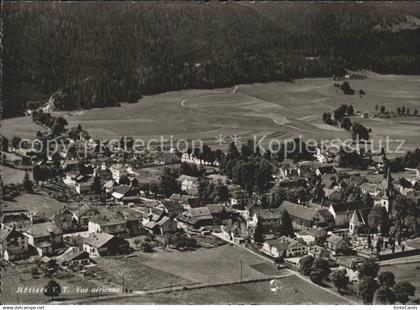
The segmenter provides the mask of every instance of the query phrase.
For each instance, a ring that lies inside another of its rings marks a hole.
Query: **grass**
[[[277,269],[271,264],[254,255],[227,244],[225,245],[207,249],[199,249],[194,251],[182,252],[171,250],[164,252],[160,251],[150,254],[143,254],[140,260],[143,264],[175,275],[196,283],[222,283],[239,281],[241,277],[241,260],[242,262],[242,276],[243,280],[264,279],[267,275],[256,270],[252,266],[263,263],[269,263],[272,268],[272,275],[277,274]]]
[[[353,80],[349,83],[354,90],[365,89],[366,95],[361,98],[357,95],[351,96],[345,95],[333,85],[335,81],[325,78],[298,79],[294,83],[280,82],[239,85],[235,94],[232,88],[205,90],[185,90],[169,92],[145,97],[135,104],[124,104],[120,107],[88,110],[81,113],[56,113],[66,115],[71,125],[80,124],[96,138],[113,138],[125,135],[146,139],[164,137],[169,139],[171,135],[176,139],[202,139],[211,145],[215,143],[215,136],[221,134],[227,136],[236,134],[245,139],[256,135],[260,137],[264,135],[280,139],[298,136],[317,139],[348,138],[349,134],[334,127],[326,126],[322,123],[321,117],[323,112],[331,112],[341,104],[352,104],[356,111],[373,112],[375,105],[384,105],[387,110],[394,111],[400,106],[409,107],[411,111],[420,110],[420,90],[418,86],[420,80],[418,76],[383,75],[367,72],[367,80]],[[373,131],[373,138],[380,139],[387,135],[394,139],[402,138],[406,140],[406,150],[419,145],[418,131],[420,127],[419,118],[406,117],[395,119],[363,120]],[[34,135],[34,126],[28,116],[1,121],[5,136],[20,135]]]
[[[325,291],[318,287],[292,275],[293,276],[276,280],[280,289],[275,292],[270,291],[270,281],[265,281],[228,285],[204,288],[187,291],[180,291],[169,293],[162,293],[150,295],[142,297],[128,298],[124,300],[124,304],[222,304],[291,304],[295,305],[304,304],[346,304],[345,301]],[[100,302],[107,304],[114,303],[119,304],[122,300],[110,301]]]
[[[97,267],[103,270],[104,277],[113,283],[121,285],[124,283],[126,287],[134,291],[145,290],[174,286],[191,284],[191,281],[157,268],[153,268],[143,264],[143,260],[139,257],[134,257],[123,259],[120,257],[104,257],[97,259]]]
[[[34,263],[27,264],[24,264],[12,266],[7,266],[4,270],[2,266],[2,287],[1,298],[2,304],[45,304],[50,300],[42,293],[17,293],[18,287],[37,289],[43,289],[49,280],[42,275],[40,275],[36,278],[33,277],[30,270],[37,265]],[[97,283],[83,278],[80,274],[72,273],[69,275],[62,279],[54,279],[61,285],[62,293],[61,298],[68,299],[77,298],[85,296],[94,296],[94,294],[86,293],[80,293],[77,291],[77,287],[87,288],[89,290],[98,287]],[[104,284],[100,287],[106,287]]]
[[[24,179],[25,171],[4,166],[1,165],[0,168],[1,173],[4,184],[9,184],[13,183],[15,184],[19,183],[22,183],[23,179]],[[33,173],[29,173],[30,179],[32,174]]]
[[[39,215],[44,215],[42,216],[50,217],[54,215],[64,206],[69,204],[63,203],[56,200],[50,197],[46,193],[42,192],[41,193],[31,194],[24,193],[24,194],[15,198],[15,201],[5,201],[6,206],[20,207],[24,207],[26,209],[34,211]]]

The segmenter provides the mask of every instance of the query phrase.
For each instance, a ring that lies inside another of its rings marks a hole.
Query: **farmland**
[[[244,139],[252,136],[283,139],[300,136],[307,138],[321,139],[348,138],[349,134],[340,129],[323,124],[321,116],[323,112],[331,112],[341,104],[350,104],[354,106],[355,111],[373,112],[376,105],[384,105],[387,110],[395,112],[397,107],[404,106],[413,111],[420,108],[420,77],[416,76],[386,75],[364,72],[368,79],[350,81],[351,87],[357,91],[362,88],[367,94],[361,97],[357,95],[344,95],[339,88],[334,87],[334,81],[326,78],[309,78],[296,80],[292,83],[282,82],[247,84],[232,88],[173,91],[144,97],[138,103],[132,104],[123,103],[121,107],[114,107],[76,112],[54,112],[66,117],[71,125],[81,124],[95,138],[115,138],[124,135],[145,139],[158,138],[162,136],[166,139],[202,139],[211,145],[215,143],[215,136],[221,134],[228,137],[236,134]],[[420,119],[412,116],[387,119],[368,119],[362,121],[368,128],[372,128],[372,138],[378,140],[388,136],[392,139],[406,139],[405,149],[412,149],[419,145],[420,140],[417,134],[420,128]],[[24,137],[32,137],[38,128],[27,116],[2,120],[3,134],[8,137],[16,135]]]

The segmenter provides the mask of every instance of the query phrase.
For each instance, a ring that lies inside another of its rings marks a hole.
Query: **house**
[[[63,236],[63,232],[55,223],[49,222],[34,224],[27,229],[24,233],[28,239],[28,244],[35,248],[39,256],[50,256],[54,254],[55,250],[56,250],[64,246]]]
[[[370,183],[368,182],[360,185],[359,187],[362,192],[362,193],[366,194],[368,193],[371,197],[375,198],[380,196],[383,190],[383,188],[379,185],[374,183]]]
[[[70,247],[62,254],[56,257],[56,261],[61,265],[66,266],[71,266],[86,265],[90,263],[89,253],[83,250],[81,250],[77,247]]]
[[[230,180],[227,176],[220,174],[211,174],[207,176],[207,179],[212,183],[217,185],[218,184],[226,185],[230,184],[231,181]]]
[[[85,180],[87,181],[77,181],[75,187],[76,192],[80,195],[82,194],[86,194],[90,193],[92,186],[93,182],[92,178],[89,178]]]
[[[250,197],[248,193],[244,190],[237,190],[232,193],[232,197],[230,198],[230,202],[231,206],[235,206],[236,209],[238,205],[240,207],[241,207],[249,203],[256,201],[257,200],[253,197]]]
[[[111,235],[106,233],[94,233],[84,239],[83,244],[83,250],[91,256],[95,257],[127,253],[129,249],[129,243],[125,240],[116,236]]]
[[[28,249],[28,240],[26,236],[21,232],[13,228],[9,228],[5,227],[0,230],[0,253],[2,258],[7,261],[15,261],[27,258],[29,254]]]
[[[74,222],[73,213],[65,206],[60,210],[59,210],[57,214],[53,216],[53,222],[59,226],[63,232],[68,232],[72,230]]]
[[[283,224],[283,212],[284,212],[281,208],[278,208],[274,209],[256,209],[254,214],[253,216],[253,220],[256,224],[261,223],[263,229],[263,233],[266,234],[276,234],[279,230],[280,228]]]
[[[332,234],[327,238],[326,243],[326,248],[330,251],[332,255],[336,255],[340,253],[342,253],[349,249],[349,243],[342,237],[335,234]]]
[[[89,204],[86,204],[73,211],[72,214],[73,218],[79,225],[86,226],[88,225],[89,220],[95,216],[100,214],[100,210],[96,207]]]
[[[222,238],[237,244],[244,244],[247,236],[248,235],[247,230],[247,228],[245,220],[240,217],[236,217],[230,220],[229,220],[227,224],[221,225],[221,230]]]
[[[281,205],[280,204],[280,209],[285,209],[289,214],[295,226],[302,227],[325,226],[329,225],[333,221],[333,217],[326,208],[316,208],[308,207],[287,201],[283,201]]]
[[[177,228],[177,224],[173,218],[174,217],[169,217],[165,211],[161,209],[156,208],[151,210],[151,212],[144,218],[142,223],[145,228],[149,231],[154,234],[163,234],[172,233],[176,232]]]
[[[310,244],[308,251],[308,255],[315,257],[329,258],[330,256],[330,252],[322,246],[315,244],[311,245]]]
[[[304,240],[306,244],[310,245],[314,244],[319,245],[323,245],[327,237],[327,233],[326,230],[318,228],[308,228],[299,231],[295,231],[295,233],[296,237],[301,239]]]
[[[184,207],[179,201],[171,199],[164,199],[160,205],[156,207],[162,210],[170,217],[175,217],[179,215],[183,212],[184,212]]]
[[[182,175],[177,178],[177,181],[180,185],[182,191],[192,195],[196,194],[198,191],[198,179],[199,178],[186,175]]]
[[[128,221],[126,217],[122,212],[111,210],[102,210],[102,212],[89,220],[88,225],[88,229],[89,233],[105,233],[118,236],[123,237],[129,234],[129,231],[127,227]],[[137,219],[131,219],[135,221]]]
[[[128,194],[131,188],[130,185],[120,185],[116,187],[115,187],[111,195],[115,200],[120,200]]]
[[[32,212],[24,208],[20,207],[13,207],[9,206],[1,205],[1,224],[6,227],[13,228],[17,230],[23,230],[32,225],[33,221],[33,216],[34,216]]]
[[[200,200],[197,196],[188,195],[172,194],[169,198],[180,203],[184,208],[186,210],[190,210],[188,209],[200,207]]]
[[[178,216],[176,220],[178,223],[178,228],[191,229],[197,229],[204,226],[209,226],[214,225],[214,219],[210,211],[207,207],[200,207],[196,208],[193,208]]]
[[[120,164],[115,164],[111,166],[110,166],[109,170],[110,170],[112,174],[112,178],[119,184],[120,183],[120,179],[124,176],[127,176],[127,168],[124,166]]]
[[[220,204],[209,204],[205,206],[209,209],[210,213],[214,219],[215,224],[220,224],[224,221],[231,218],[231,217],[233,213],[233,208],[229,206]]]
[[[354,210],[351,218],[349,224],[349,233],[353,234],[357,234],[366,233],[368,227],[367,223],[368,223],[364,216],[362,211],[360,210]]]
[[[335,174],[337,173],[335,167],[331,165],[324,165],[319,167],[315,170],[315,174],[318,176],[323,176],[329,174]]]
[[[303,256],[308,253],[308,246],[303,242],[299,240],[293,239],[287,237],[283,237],[279,239],[269,240],[265,241],[262,248],[262,252],[263,252],[270,256],[275,257],[283,256],[284,257],[292,257]]]

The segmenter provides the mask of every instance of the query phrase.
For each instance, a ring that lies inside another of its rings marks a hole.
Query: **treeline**
[[[288,18],[283,6],[273,6],[274,10],[285,12],[287,19],[279,23],[260,13],[251,6],[232,3],[179,3],[161,2],[157,3],[111,2],[35,2],[29,3],[5,2],[3,13],[3,71],[4,117],[15,116],[46,101],[55,92],[60,91],[59,108],[67,110],[117,105],[121,102],[136,102],[142,95],[184,88],[207,88],[227,86],[245,82],[260,82],[276,80],[289,80],[305,76],[327,76],[343,74],[345,68],[364,68],[386,72],[420,74],[420,29],[395,32],[374,30],[373,25],[381,20],[381,14],[361,14],[351,10],[353,4],[336,6],[323,4],[329,10],[319,10],[319,4],[313,4],[317,10],[307,19],[291,14]],[[309,23],[311,31],[292,32],[284,26],[294,22],[299,30],[299,23]],[[370,5],[361,6],[365,12],[369,12]],[[361,18],[365,27],[358,27]]]

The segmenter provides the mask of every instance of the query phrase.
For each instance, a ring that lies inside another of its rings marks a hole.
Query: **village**
[[[22,182],[10,183],[3,175],[3,199],[1,209],[0,247],[3,267],[12,273],[27,268],[20,274],[42,286],[50,279],[49,286],[60,283],[86,283],[90,287],[107,286],[125,294],[151,289],[180,287],[187,288],[205,280],[197,276],[189,278],[171,271],[180,267],[195,274],[193,253],[206,249],[200,260],[202,265],[210,259],[207,274],[216,274],[240,263],[240,280],[272,279],[290,270],[320,286],[327,282],[341,293],[345,291],[355,303],[386,299],[392,287],[395,296],[385,302],[404,303],[415,300],[416,283],[402,281],[395,283],[393,272],[378,273],[380,263],[397,259],[417,260],[420,253],[420,169],[408,167],[394,173],[386,152],[365,155],[364,151],[334,152],[324,147],[315,147],[312,153],[296,151],[282,156],[268,152],[261,154],[250,140],[238,147],[233,141],[226,151],[214,150],[204,144],[203,150],[191,149],[183,153],[173,149],[157,147],[153,150],[134,151],[134,139],[124,136],[124,147],[94,147],[99,144],[80,126],[69,128],[65,119],[51,117],[48,113],[36,112],[32,120],[46,124],[47,132],[35,134],[42,153],[15,137],[8,143],[3,139],[2,168],[23,172]],[[258,274],[253,270],[243,275],[243,261],[253,261],[254,254],[270,262],[267,272]],[[228,275],[213,278],[222,283],[233,281]],[[52,139],[60,148],[50,155],[49,148]],[[240,260],[232,258],[226,267],[221,266],[226,259],[240,254]],[[59,294],[46,288],[47,296],[57,298]],[[89,297],[98,298],[95,289]],[[86,153],[86,144],[94,145]],[[40,197],[49,203],[37,203]],[[139,264],[145,260],[147,267]],[[360,168],[353,165],[362,162]]]

